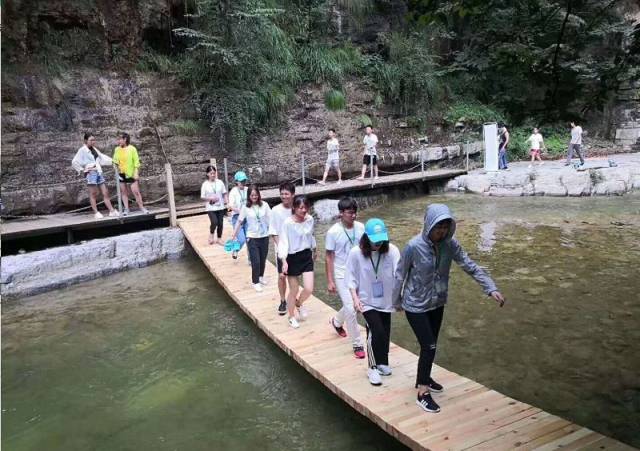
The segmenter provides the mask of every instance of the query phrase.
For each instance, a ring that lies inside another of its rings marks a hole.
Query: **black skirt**
[[[313,272],[314,268],[313,256],[311,249],[306,249],[304,250],[293,254],[289,254],[287,257],[288,272],[287,273],[288,276],[299,276],[306,272]]]

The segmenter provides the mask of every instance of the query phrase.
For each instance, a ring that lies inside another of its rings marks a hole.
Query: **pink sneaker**
[[[366,356],[364,349],[360,346],[353,348],[355,358],[360,359],[364,359]]]
[[[330,323],[333,328],[337,334],[341,337],[347,337],[347,333],[346,332],[342,326],[335,326],[334,318],[330,318]]]

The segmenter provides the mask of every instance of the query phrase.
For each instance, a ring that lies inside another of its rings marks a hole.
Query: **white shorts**
[[[332,159],[327,159],[325,166],[325,169],[329,169],[331,168],[338,169],[339,167],[339,159],[335,159],[331,158]]]

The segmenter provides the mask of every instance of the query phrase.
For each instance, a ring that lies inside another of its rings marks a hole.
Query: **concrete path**
[[[576,169],[572,166],[565,166],[565,160],[544,161],[542,165],[536,163],[532,166],[527,162],[514,162],[509,164],[509,169],[496,172],[486,172],[482,169],[472,171],[468,174],[457,177],[447,184],[447,190],[453,191],[457,190],[493,196],[527,196],[532,195],[565,196],[621,195],[640,188],[640,153],[615,154],[609,157],[587,158],[585,165]],[[615,162],[616,167],[609,167],[609,158]],[[578,159],[573,162],[579,163]]]

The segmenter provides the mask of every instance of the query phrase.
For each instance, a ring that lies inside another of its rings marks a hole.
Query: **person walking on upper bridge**
[[[571,138],[568,147],[567,159],[565,165],[566,166],[570,165],[573,157],[574,151],[578,156],[580,160],[580,164],[582,167],[585,163],[582,152],[582,135],[583,131],[581,126],[577,125],[575,122],[571,122]]]
[[[95,137],[90,133],[84,133],[84,144],[77,152],[72,161],[72,166],[79,173],[84,173],[88,188],[90,204],[96,219],[100,219],[104,217],[98,210],[97,205],[97,197],[99,189],[102,194],[104,203],[108,210],[110,217],[119,217],[118,211],[114,209],[111,203],[108,190],[105,183],[103,168],[112,165],[112,159],[98,150],[95,146]]]
[[[378,177],[378,162],[377,149],[378,137],[374,134],[371,126],[367,126],[365,130],[365,137],[363,138],[364,150],[363,163],[361,175],[358,180],[364,181],[368,165],[372,167],[372,175],[376,180]]]
[[[337,173],[338,179],[337,184],[342,184],[342,179],[341,181],[342,176],[341,171],[339,165],[339,143],[336,137],[336,133],[334,129],[329,129],[329,138],[326,144],[328,154],[326,162],[322,181],[318,182],[323,186],[326,182],[327,177],[330,169],[335,169]]]
[[[432,378],[431,374],[445,305],[447,301],[451,262],[454,261],[481,285],[485,294],[491,297],[502,307],[506,301],[489,275],[468,256],[454,236],[456,223],[448,207],[443,204],[430,204],[426,210],[422,232],[411,239],[404,249],[396,272],[393,299],[395,308],[401,308],[405,311],[407,319],[420,345],[416,385],[418,406],[428,412],[436,413],[440,411],[440,406],[432,399],[431,393],[440,393],[445,389]]]
[[[134,146],[130,144],[130,137],[128,133],[123,133],[117,138],[118,145],[114,150],[113,159],[113,163],[118,166],[119,179],[122,199],[124,207],[123,216],[129,215],[129,200],[128,189],[130,189],[142,214],[149,214],[149,212],[144,206],[139,187],[139,173],[140,163],[137,150]]]

